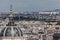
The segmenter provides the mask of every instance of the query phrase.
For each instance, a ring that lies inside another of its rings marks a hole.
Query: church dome
[[[18,27],[10,26],[12,27],[8,26],[10,27],[3,27],[5,28],[1,31],[0,36],[1,37],[19,37],[23,36],[22,33],[21,29]]]

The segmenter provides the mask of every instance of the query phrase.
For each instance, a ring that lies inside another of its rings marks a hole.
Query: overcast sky
[[[22,11],[42,11],[49,10],[60,9],[60,0],[0,0],[0,12],[8,12],[9,10],[10,4],[14,5],[13,6],[13,10],[17,12]]]

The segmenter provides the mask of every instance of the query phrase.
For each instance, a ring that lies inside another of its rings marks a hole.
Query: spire
[[[12,5],[11,3],[10,6],[10,17],[13,17]]]
[[[12,13],[12,3],[10,6],[10,10]]]

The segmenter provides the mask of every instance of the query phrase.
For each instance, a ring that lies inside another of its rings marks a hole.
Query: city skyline
[[[59,3],[60,5],[60,0],[0,0],[0,12],[8,12],[9,10],[10,4],[14,5],[13,6],[13,10],[14,12],[27,11],[46,11],[51,10],[60,9]]]

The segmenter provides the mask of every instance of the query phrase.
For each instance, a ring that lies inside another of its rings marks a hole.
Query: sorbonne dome
[[[9,18],[9,20],[5,27],[3,27],[0,33],[0,39],[3,40],[11,40],[11,38],[14,40],[21,40],[21,38],[23,35],[21,28],[16,24],[15,25],[14,16],[12,10],[12,6],[11,4],[10,13],[10,14],[8,18]]]
[[[23,36],[22,31],[18,28],[20,27],[16,27],[13,26],[9,27],[4,27],[0,34],[0,37],[19,37]]]
[[[12,10],[12,6],[11,4],[10,10],[9,21],[7,25],[6,23],[6,27],[5,27],[1,30],[0,37],[19,37],[23,36],[21,29],[16,25],[18,24],[15,24],[14,19],[12,18],[14,18]]]

